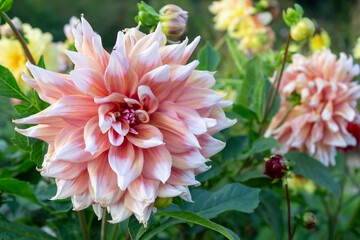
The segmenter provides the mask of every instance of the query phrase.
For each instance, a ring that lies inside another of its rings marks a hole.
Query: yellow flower
[[[310,194],[314,193],[316,189],[316,184],[315,186],[314,182],[299,175],[293,174],[292,173],[292,177],[287,179],[289,188],[296,192],[296,193],[302,190]]]
[[[52,35],[49,33],[43,33],[40,29],[36,28],[32,28],[29,24],[21,24],[21,30],[28,42],[28,48],[37,63],[40,58],[42,54],[45,60],[46,68],[53,71],[59,71],[60,66],[59,61],[60,51],[52,41]],[[27,60],[22,47],[18,40],[14,38],[6,38],[4,35],[0,40],[0,64],[8,68],[12,72],[18,83],[20,87],[24,92],[28,92],[31,88],[21,80],[21,72],[29,73],[25,65]]]
[[[360,59],[360,36],[357,40],[355,47],[353,50],[353,54],[354,58],[359,59]]]
[[[328,48],[330,48],[331,42],[330,38],[328,34],[325,30],[321,30],[321,32],[316,34],[310,39],[309,46],[312,53],[316,52],[317,51],[321,51],[323,47]]]

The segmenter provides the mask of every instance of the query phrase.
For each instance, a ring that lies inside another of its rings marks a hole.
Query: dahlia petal
[[[127,192],[125,195],[124,202],[125,207],[133,212],[136,218],[138,219],[139,223],[143,223],[145,228],[147,226],[147,222],[149,219],[151,214],[152,204],[150,204],[146,202],[141,202],[136,200],[132,197],[130,193]]]
[[[97,115],[98,110],[98,106],[94,103],[93,98],[86,96],[82,96],[66,96],[60,99],[50,107],[43,111],[44,115],[49,117],[54,116],[59,116],[63,118],[63,119],[71,124],[79,126],[83,125],[86,122],[92,117]]]
[[[163,64],[179,64],[182,59],[182,56],[184,52],[188,42],[188,38],[187,38],[180,44],[175,44],[164,46],[159,49],[161,58]]]
[[[92,159],[92,155],[88,152],[85,151],[85,145],[84,141],[83,134],[84,129],[75,127],[68,124],[64,129],[60,131],[55,140],[55,146],[56,158],[59,159],[71,162],[81,162],[88,161]]]
[[[52,117],[45,116],[44,111],[52,107],[50,105],[50,107],[40,112],[25,118],[12,120],[16,124],[39,124],[54,125],[54,126],[58,125],[62,125],[67,124],[60,116],[50,116]]]
[[[79,195],[83,193],[83,192],[87,190],[89,178],[87,171],[83,171],[79,176],[73,179],[65,180],[66,179],[61,179],[56,182],[57,186],[57,191],[56,195],[50,200],[63,199],[75,195]]]
[[[236,119],[231,119],[227,118],[224,112],[220,106],[219,105],[215,105],[217,106],[214,106],[211,113],[209,117],[213,119],[215,119],[217,124],[209,129],[208,132],[211,136],[212,135],[220,131],[229,127],[233,126],[237,121]]]
[[[203,156],[198,149],[193,149],[187,152],[178,154],[174,153],[172,153],[172,163],[174,167],[184,170],[197,168],[201,166],[207,161]]]
[[[86,191],[79,195],[75,195],[71,196],[71,200],[73,205],[73,210],[78,211],[85,209],[90,206],[93,202],[90,195],[87,191]]]
[[[192,54],[199,42],[201,38],[200,37],[201,36],[196,37],[192,42],[192,43],[187,46],[183,54],[180,64],[186,64],[186,63]]]
[[[16,127],[15,126],[15,131],[16,131],[25,136],[36,138],[40,139],[48,143],[53,143],[57,135],[65,126],[64,124],[62,125],[51,125],[39,124],[39,125],[27,128],[28,129],[20,129]]]
[[[176,101],[176,103],[193,109],[197,109],[209,107],[213,106],[222,100],[225,96],[226,95],[221,95],[219,94],[215,91],[208,89],[200,88],[186,87],[182,93]]]
[[[92,205],[94,212],[98,218],[98,220],[101,220],[103,215],[103,209],[100,204],[94,204]]]
[[[170,177],[167,181],[167,184],[178,185],[187,185],[185,186],[193,185],[197,186],[201,185],[200,182],[195,179],[195,175],[193,170],[181,170],[173,167],[171,171],[171,173]]]
[[[333,105],[331,101],[329,101],[325,107],[321,114],[322,119],[326,121],[330,120],[332,118],[333,110]]]
[[[117,146],[112,146],[110,149],[108,157],[109,163],[114,172],[119,176],[123,176],[124,175],[129,171],[130,171],[132,167],[134,162],[135,154],[134,148],[131,143],[127,142],[129,141],[124,141],[123,145]]]
[[[73,51],[64,50],[65,53],[75,65],[75,69],[88,68],[90,68],[100,72],[102,72],[102,67],[92,58],[85,54]]]
[[[159,129],[154,126],[147,124],[142,124],[135,127],[134,126],[134,130],[139,133],[137,134],[130,134],[126,135],[126,138],[133,144],[138,147],[143,148],[150,148],[165,144],[164,143],[163,140],[163,136]]]
[[[125,100],[126,96],[120,93],[118,93],[114,92],[107,96],[102,98],[95,97],[94,100],[94,102],[98,104],[109,103],[123,103],[127,102]]]
[[[36,80],[29,75],[24,72],[22,72],[21,75],[21,79],[37,92],[40,98],[44,101],[50,103],[55,101],[58,99],[49,98],[46,96],[38,84]]]
[[[158,42],[154,42],[150,47],[131,58],[131,68],[134,69],[138,76],[140,80],[142,76],[148,72],[162,65],[161,59],[159,51],[159,44]]]
[[[340,116],[344,118],[346,120],[350,122],[351,122],[355,119],[356,113],[354,109],[350,106],[348,102],[345,102],[335,107],[334,111],[334,115],[336,116]]]
[[[122,175],[118,175],[118,186],[119,186],[121,190],[125,190],[132,181],[138,177],[139,177],[142,171],[144,162],[144,158],[142,149],[138,148],[135,147],[135,155],[133,164],[130,170],[126,172]]]
[[[211,157],[222,150],[225,147],[226,143],[214,138],[207,134],[205,134],[198,137],[202,149],[200,151],[202,155],[206,158],[210,158]]]
[[[182,85],[180,84],[184,84],[191,75],[197,66],[198,66],[199,62],[198,60],[195,60],[190,63],[186,65],[179,65],[171,69],[171,77],[173,85],[173,88],[180,86]]]
[[[101,104],[99,108],[98,107],[98,111],[99,121],[98,119],[100,129],[102,133],[105,133],[111,128],[112,124],[112,120],[110,116],[107,116],[107,113],[116,108],[116,105],[111,103],[106,103],[108,104]]]
[[[95,70],[88,68],[82,68],[80,69],[74,70],[70,72],[70,74],[76,86],[85,93],[87,93],[93,96],[98,97],[103,97],[108,95],[108,92],[105,87],[103,75],[99,72]]]
[[[76,163],[60,160],[55,160],[50,162],[47,166],[40,170],[41,171],[41,175],[47,177],[51,177],[59,179],[72,179],[77,177],[85,170],[87,166],[87,162],[81,163]]]
[[[169,198],[178,196],[184,193],[184,192],[177,188],[169,184],[160,184],[158,197],[165,198]]]
[[[82,42],[80,48],[79,47],[78,49],[76,45],[75,46],[79,52],[88,54],[92,56],[96,55],[95,54],[93,51],[92,40],[96,35],[91,26],[87,21],[85,18],[81,17],[81,21],[82,27],[81,26],[82,34]]]
[[[102,73],[104,73],[104,69],[105,70],[108,63],[109,57],[109,53],[103,48],[101,38],[100,36],[96,34],[92,39],[92,44],[94,51],[95,55],[95,59],[101,66],[103,70]]]
[[[112,127],[108,132],[108,138],[111,144],[115,146],[120,146],[124,141],[124,136],[119,134],[120,133],[117,133]]]
[[[108,221],[113,224],[121,222],[125,220],[131,216],[133,214],[132,211],[125,207],[124,203],[122,201],[118,201],[120,202],[108,206],[108,210],[111,215],[112,219],[112,220]]]
[[[116,50],[114,50],[111,54],[109,59],[109,63],[106,69],[105,76],[105,83],[106,87],[111,93],[116,92],[121,93],[128,94],[128,91],[127,86],[130,85],[125,82],[127,81],[126,77],[129,71],[129,63],[126,56],[122,55],[120,51]]]
[[[90,193],[92,197],[93,201],[99,204],[103,207],[118,202],[122,196],[123,192],[118,189],[116,181],[117,177],[112,169],[109,164],[108,157],[108,153],[104,153],[92,161],[89,162],[88,167],[88,171],[91,185],[91,189]]]
[[[323,144],[332,146],[341,147],[346,147],[347,145],[346,141],[343,138],[341,133],[337,132],[325,131],[324,138],[322,142],[323,142]]]
[[[136,179],[128,186],[128,190],[132,197],[138,201],[149,203],[153,203],[158,195],[159,187],[160,182],[157,180],[146,179],[140,175],[137,179]]]
[[[126,56],[127,55],[126,51],[125,40],[124,33],[121,31],[119,31],[117,35],[116,43],[113,49],[113,50],[117,50],[122,56]]]
[[[143,150],[144,156],[144,165],[142,175],[147,178],[150,179],[158,180],[164,183],[167,181],[170,176],[171,172],[172,161],[170,152],[169,152],[165,146],[157,146],[157,147],[145,149]]]
[[[158,67],[147,73],[140,79],[139,85],[145,85],[149,86],[154,94],[160,101],[164,99],[168,94],[170,91],[171,87],[170,70],[170,66],[168,65],[165,65]]]
[[[139,40],[146,36],[146,34],[145,34],[140,31],[139,32],[138,26],[137,28],[125,29],[125,36],[124,34],[126,52],[127,55],[130,55],[130,53],[136,44]]]
[[[155,96],[151,90],[150,87],[143,85],[142,85],[138,87],[138,95],[140,102],[146,111],[150,114],[154,112],[155,112],[158,107],[159,103],[159,101]]]
[[[96,116],[92,118],[86,123],[84,130],[84,135],[85,147],[86,145],[85,151],[89,152],[93,155],[97,155],[109,149],[111,145],[110,145],[108,140],[108,136],[102,133],[99,127],[99,124],[98,117]]]
[[[215,82],[214,73],[213,73],[206,71],[202,71],[194,70],[186,81],[185,86],[189,87],[208,88],[210,88],[209,89],[215,85]]]

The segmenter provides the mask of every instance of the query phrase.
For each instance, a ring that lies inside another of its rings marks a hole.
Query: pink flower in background
[[[71,197],[75,210],[80,210],[92,205],[97,215],[101,217],[102,208],[106,207],[111,214],[113,223],[121,222],[133,214],[140,222],[145,224],[149,218],[156,198],[163,198],[179,196],[188,201],[192,200],[187,186],[200,184],[195,178],[196,174],[206,171],[209,167],[205,164],[209,158],[224,148],[225,143],[212,137],[217,132],[234,124],[236,120],[227,119],[222,109],[232,103],[227,101],[220,101],[225,97],[210,89],[216,82],[211,72],[195,70],[199,61],[186,63],[199,41],[199,36],[189,46],[187,38],[183,43],[166,46],[166,39],[159,24],[156,31],[147,35],[134,28],[118,33],[116,44],[110,54],[103,49],[100,36],[96,34],[86,20],[81,19],[81,28],[73,29],[77,52],[65,51],[75,65],[75,70],[66,75],[51,72],[27,63],[27,65],[34,78],[23,74],[23,79],[38,92],[41,99],[51,104],[46,110],[27,118],[15,120],[16,124],[39,124],[28,129],[15,129],[24,135],[45,140],[49,145],[41,171],[42,176],[55,177],[58,189],[53,199],[60,199]]]
[[[356,102],[360,95],[360,86],[355,82],[350,81],[359,74],[359,66],[353,63],[352,57],[348,58],[342,52],[339,59],[327,49],[323,49],[321,52],[317,52],[309,58],[307,58],[299,54],[293,55],[293,63],[288,66],[284,73],[281,83],[280,90],[280,94],[282,102],[281,108],[272,121],[266,135],[271,135],[275,138],[283,145],[280,151],[285,152],[292,150],[306,152],[315,157],[325,165],[335,165],[336,147],[344,147],[356,145],[356,139],[347,131],[347,123],[354,121],[358,114],[356,107]],[[295,107],[285,119],[284,123],[279,127],[275,129],[282,120],[291,107],[286,98],[298,93],[302,102]]]

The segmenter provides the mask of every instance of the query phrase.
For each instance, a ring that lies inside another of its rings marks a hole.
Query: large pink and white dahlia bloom
[[[215,133],[234,124],[234,120],[227,119],[222,109],[232,103],[221,100],[225,97],[210,89],[215,83],[213,73],[195,70],[199,61],[186,63],[199,41],[199,36],[189,46],[187,38],[182,44],[167,45],[160,23],[154,32],[147,35],[134,28],[118,32],[116,44],[110,54],[103,49],[100,36],[96,34],[86,20],[81,19],[82,26],[73,29],[77,52],[65,51],[75,65],[75,69],[67,75],[51,72],[28,63],[27,65],[34,78],[24,74],[23,79],[38,92],[41,99],[52,105],[41,112],[26,118],[15,120],[16,124],[39,124],[26,129],[15,129],[20,133],[27,136],[41,139],[50,144],[40,173],[44,176],[56,178],[57,192],[53,199],[71,198],[75,210],[80,210],[92,205],[99,217],[103,207],[111,213],[113,223],[121,222],[133,214],[142,223],[146,224],[154,207],[154,202],[157,197],[165,198],[179,196],[191,202],[188,186],[201,184],[195,179],[195,175],[209,169],[205,164],[209,158],[224,148],[225,143],[212,137]]]
[[[359,66],[353,63],[353,58],[347,58],[345,54],[341,53],[339,59],[327,49],[324,48],[321,52],[317,52],[309,58],[299,54],[293,55],[293,63],[288,66],[283,75],[279,91],[281,96],[282,105],[279,111],[272,121],[266,135],[275,137],[283,146],[279,150],[283,152],[294,150],[305,152],[315,157],[325,165],[335,165],[336,147],[356,146],[356,140],[346,129],[347,123],[355,120],[358,115],[356,108],[356,102],[360,95],[360,86],[355,82],[351,82],[353,78],[359,74]],[[291,107],[286,98],[295,93],[301,96],[301,104],[296,106],[287,117],[285,116]],[[276,128],[281,121],[286,117],[280,127]]]

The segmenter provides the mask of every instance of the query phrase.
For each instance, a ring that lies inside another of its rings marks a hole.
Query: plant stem
[[[214,47],[215,50],[217,51],[221,48],[225,41],[226,35],[224,35],[216,44]]]
[[[110,240],[115,240],[116,239],[116,235],[118,228],[119,224],[115,224],[113,228]]]
[[[266,126],[266,121],[267,117],[271,110],[277,95],[280,85],[284,69],[286,63],[291,37],[289,32],[287,39],[284,56],[282,62],[280,69],[280,73],[274,82],[268,96],[268,100],[266,105],[265,107],[265,111],[260,130],[260,134],[262,137],[266,129],[265,124]],[[273,87],[276,83],[276,89],[274,93],[273,92],[274,87]]]
[[[347,155],[345,151],[344,156],[344,163],[342,175],[340,192],[338,204],[334,215],[331,220],[331,222],[329,232],[329,240],[335,239],[335,232],[338,216],[340,212],[342,205],[342,201],[344,193],[344,189],[346,177],[347,170],[346,163]]]
[[[290,240],[292,239],[291,222],[291,213],[290,200],[288,188],[287,179],[284,180],[286,181],[285,184],[286,198],[287,202],[287,206],[288,220],[288,239]]]
[[[26,56],[29,61],[34,65],[36,65],[36,63],[32,55],[31,54],[30,50],[28,48],[26,43],[24,39],[20,33],[16,28],[10,19],[5,12],[0,12],[0,16],[8,23],[10,27],[13,31],[17,38],[20,42],[24,50]]]
[[[83,211],[77,211],[77,213],[80,224],[83,237],[84,240],[89,240],[89,237],[87,229],[86,224],[85,216]]]
[[[104,207],[103,212],[101,227],[101,240],[106,240],[106,236],[107,224],[107,209],[105,208]]]
[[[284,123],[288,116],[294,108],[296,106],[291,106],[287,111],[283,117],[279,122],[274,129],[274,130],[278,128]]]

